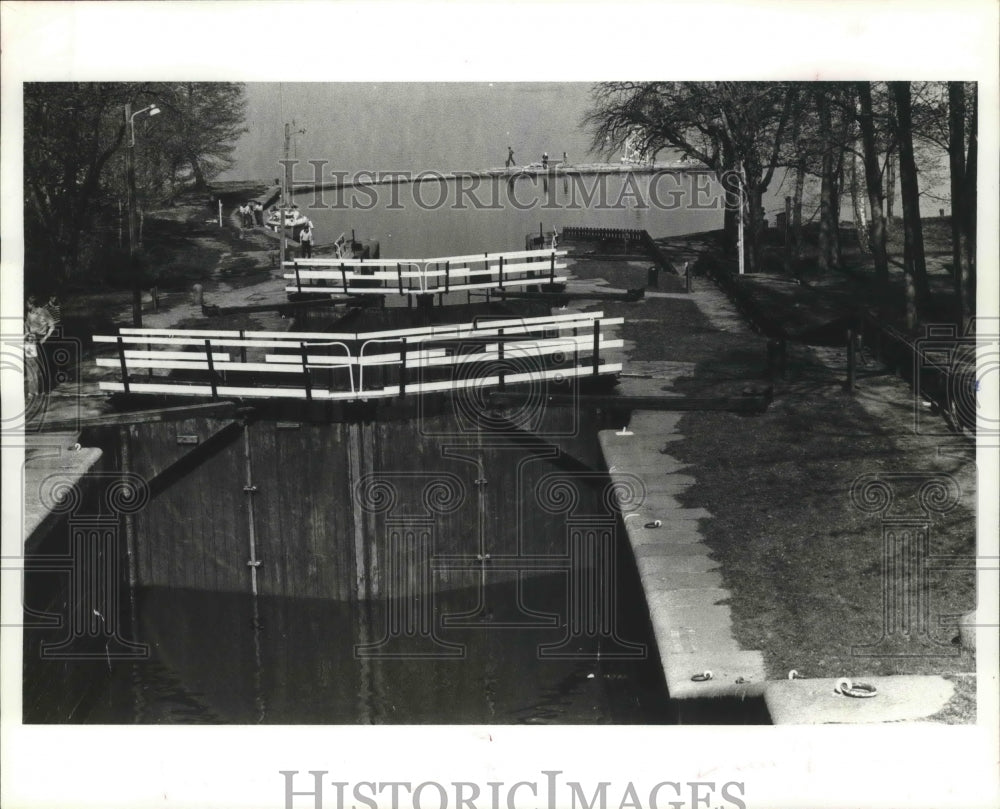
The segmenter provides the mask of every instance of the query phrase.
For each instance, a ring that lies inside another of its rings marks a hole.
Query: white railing
[[[295,282],[285,288],[286,292],[326,294],[432,294],[485,289],[498,289],[544,283],[564,283],[568,279],[561,273],[569,266],[561,260],[568,252],[552,249],[540,249],[513,252],[417,259],[351,259],[329,258],[297,259],[285,262],[283,268],[292,270],[283,274],[284,279]]]
[[[116,357],[98,357],[97,366],[118,369],[120,380],[100,382],[101,391],[210,397],[327,399],[347,401],[531,381],[619,373],[622,363],[610,361],[606,352],[624,348],[624,341],[609,332],[623,323],[623,318],[605,318],[601,312],[526,318],[492,317],[466,323],[360,333],[327,333],[121,328],[119,335],[95,335],[95,343],[116,346]]]

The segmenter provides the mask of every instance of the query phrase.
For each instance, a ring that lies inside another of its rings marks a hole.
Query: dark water
[[[138,593],[139,638],[152,646],[151,659],[136,663],[116,663],[92,709],[79,720],[91,723],[295,724],[438,723],[663,723],[671,720],[657,649],[649,642],[639,588],[622,589],[618,609],[619,639],[577,640],[562,646],[567,636],[567,577],[552,574],[515,583],[488,585],[481,595],[476,589],[435,594],[436,640],[410,642],[410,656],[400,658],[359,656],[357,645],[379,640],[387,631],[386,604],[278,599],[154,588]],[[375,654],[400,651],[375,643]],[[614,659],[625,648],[634,658]],[[556,647],[563,657],[546,656]]]

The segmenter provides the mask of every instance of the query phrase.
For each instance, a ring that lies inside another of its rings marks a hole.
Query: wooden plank
[[[234,338],[214,337],[217,333],[209,330],[174,330],[170,335],[146,334],[142,330],[130,329],[126,331],[139,333],[120,336],[126,342],[202,346],[206,336],[212,337],[213,346],[232,347],[276,348],[286,347],[289,342],[311,342],[324,341],[330,345],[384,337],[409,336],[478,330],[486,328],[530,326],[538,324],[565,323],[569,327],[600,319],[605,326],[623,324],[624,318],[604,318],[603,312],[580,313],[514,318],[499,316],[495,318],[483,317],[471,323],[452,324],[368,332],[364,333],[292,332],[255,331],[244,332],[241,340],[239,332],[233,332]],[[116,343],[119,336],[94,335],[94,342]]]
[[[489,260],[499,260],[502,256],[505,261],[512,259],[525,258],[532,258],[549,259],[553,254],[557,257],[563,257],[568,255],[568,251],[548,248],[541,249],[490,253],[474,255],[437,257],[423,259],[423,263],[441,263],[447,261],[454,263]]]
[[[89,418],[75,419],[59,422],[46,422],[40,432],[47,433],[71,429],[76,430],[87,427],[123,425],[161,422],[189,418],[193,415],[200,414],[222,417],[231,416],[235,411],[235,404],[231,402],[220,402],[126,412],[127,413],[113,413]]]
[[[120,327],[119,331],[122,336],[133,336],[138,335],[154,337],[155,336],[165,337],[172,336],[199,335],[203,337],[239,337],[241,332],[229,330],[178,329],[168,328],[164,329],[132,327]]]
[[[288,286],[284,288],[287,293],[312,294],[400,294],[394,284],[381,287],[363,288],[319,286],[314,287],[304,284],[300,287],[296,286]],[[567,276],[543,277],[504,280],[504,286],[519,286],[536,285],[540,283],[555,284],[567,283],[569,279]],[[449,292],[456,292],[500,288],[497,281],[471,284],[461,284],[451,283]],[[443,292],[443,285],[439,287],[429,287],[425,289],[415,288],[404,288],[403,295],[424,294]],[[217,344],[226,344],[221,341]]]
[[[761,413],[766,411],[771,399],[770,391],[764,393],[734,397],[641,396],[632,396],[612,394],[590,394],[550,395],[545,398],[545,404],[555,407],[613,408],[625,410],[686,411],[724,411],[744,413]],[[498,406],[510,406],[524,403],[525,395],[517,392],[495,391],[489,394],[491,404]]]

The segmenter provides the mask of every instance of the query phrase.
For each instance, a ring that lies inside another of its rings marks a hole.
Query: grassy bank
[[[786,378],[775,381],[775,401],[763,416],[743,416],[722,412],[686,412],[678,428],[683,438],[668,448],[696,481],[680,501],[685,508],[706,508],[712,515],[700,527],[720,566],[731,598],[735,637],[743,649],[761,649],[770,678],[784,678],[792,668],[808,678],[897,674],[946,674],[953,678],[959,693],[938,721],[966,722],[975,720],[974,691],[975,655],[958,646],[955,622],[938,616],[959,616],[975,607],[975,575],[968,570],[929,570],[926,587],[913,594],[925,600],[931,619],[923,631],[893,632],[882,646],[884,582],[882,519],[857,507],[851,500],[851,487],[861,475],[913,471],[918,478],[898,484],[894,515],[924,519],[917,498],[918,485],[936,475],[950,476],[963,487],[961,502],[945,514],[928,516],[931,555],[972,559],[975,554],[975,474],[971,444],[955,450],[951,457],[937,454],[939,439],[914,433],[913,396],[901,380],[863,354],[856,395],[844,391],[846,360],[844,349],[792,345]],[[628,359],[693,363],[693,370],[667,390],[693,396],[729,395],[748,385],[767,385],[766,339],[752,331],[708,278],[697,277],[692,297],[648,298],[640,305],[601,303],[606,314],[625,316],[624,337],[634,343]],[[731,266],[719,249],[720,233],[660,241],[674,265],[693,259],[702,271]],[[602,278],[618,289],[641,285],[645,269],[639,261],[626,265],[585,261],[574,264],[572,272],[580,278]],[[669,275],[661,280],[660,291],[681,292],[681,279]],[[816,286],[851,284],[851,279],[813,277]]]

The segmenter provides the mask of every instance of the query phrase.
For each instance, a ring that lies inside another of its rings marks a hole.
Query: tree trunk
[[[978,134],[978,84],[974,89],[971,97],[972,111],[970,125],[968,151],[964,174],[965,182],[963,205],[964,220],[963,224],[966,235],[966,265],[968,269],[967,299],[966,308],[970,316],[974,318],[976,310],[977,202]]]
[[[908,329],[915,326],[920,312],[928,301],[929,293],[924,253],[919,204],[919,184],[913,148],[910,96],[910,82],[890,82],[896,105],[896,122],[900,147],[900,177],[902,197],[904,226],[904,269],[907,284],[906,315]]]
[[[886,177],[886,188],[884,196],[886,209],[885,216],[885,225],[887,237],[890,237],[894,231],[894,210],[896,182],[896,156],[894,152],[890,152],[887,156]]]
[[[197,155],[189,154],[188,161],[195,179],[195,189],[202,190],[207,187],[207,180],[203,172]]]
[[[882,210],[884,200],[882,186],[882,173],[880,169],[876,145],[871,93],[871,85],[867,82],[859,82],[858,86],[861,109],[859,120],[862,138],[866,184],[871,212],[871,222],[870,243],[874,264],[876,279],[883,291],[887,288],[889,276],[886,249],[887,233],[883,217]]]
[[[794,254],[797,261],[802,260],[803,250],[802,209],[805,173],[804,167],[800,165],[796,170],[796,174],[793,195],[792,224],[792,232],[794,247]]]
[[[761,244],[761,227],[763,219],[763,191],[757,183],[749,191],[747,200],[748,204],[747,219],[745,223],[746,251],[747,249],[746,264],[748,272],[761,272],[762,255]]]
[[[871,254],[871,247],[868,233],[867,220],[863,198],[860,192],[858,165],[858,155],[852,152],[850,168],[850,190],[853,218],[858,245],[864,253]]]
[[[841,205],[844,181],[844,151],[840,146],[836,146],[836,153],[831,202],[832,266],[839,269],[842,265],[842,247],[840,231]]]
[[[818,267],[822,272],[831,269],[834,264],[834,208],[833,204],[835,184],[835,164],[833,152],[831,148],[832,130],[830,111],[825,88],[821,87],[816,90],[814,97],[818,114],[820,133],[823,143],[821,166],[820,213],[818,247]]]
[[[968,313],[967,306],[968,271],[966,260],[967,244],[966,218],[964,209],[965,191],[965,102],[963,82],[948,82],[949,139],[948,144],[950,174],[952,255],[956,323],[964,328],[967,324]]]
[[[736,255],[738,240],[738,217],[740,194],[739,179],[735,171],[728,171],[723,173],[721,180],[724,192],[724,210],[723,247],[725,255]]]

